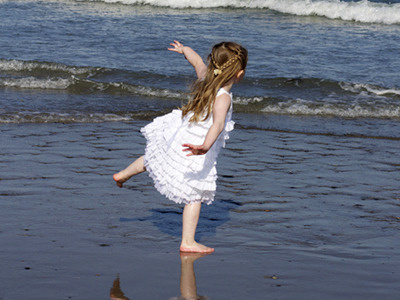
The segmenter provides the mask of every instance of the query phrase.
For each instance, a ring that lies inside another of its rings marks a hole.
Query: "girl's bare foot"
[[[141,156],[132,163],[125,169],[113,175],[113,178],[118,186],[121,188],[122,187],[124,182],[125,182],[133,176],[140,173],[144,172],[146,169],[144,165],[144,158],[145,157]]]
[[[114,179],[118,187],[122,188],[123,187],[123,183],[127,181],[130,178],[123,178],[123,175],[122,177],[121,172],[120,172],[118,173],[117,173],[113,175],[113,179]]]
[[[214,248],[211,248],[201,244],[194,242],[195,243],[191,245],[181,244],[180,248],[180,252],[195,253],[210,253],[214,252]]]

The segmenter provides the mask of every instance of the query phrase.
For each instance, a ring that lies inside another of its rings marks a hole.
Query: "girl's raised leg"
[[[137,159],[125,169],[113,175],[113,178],[118,186],[121,187],[123,186],[123,183],[133,176],[140,173],[144,172],[146,169],[144,166],[144,157],[142,156]]]
[[[201,207],[201,202],[196,202],[194,203],[185,205],[183,212],[182,221],[183,221],[182,228],[182,240],[180,248],[180,252],[190,252],[209,253],[214,252],[214,249],[198,243],[195,240],[195,234],[199,218]]]

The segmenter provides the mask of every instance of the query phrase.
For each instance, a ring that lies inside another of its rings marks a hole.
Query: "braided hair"
[[[206,120],[210,115],[212,111],[214,101],[219,88],[223,86],[233,78],[240,71],[245,69],[247,64],[248,54],[247,50],[239,44],[232,42],[222,42],[213,46],[211,53],[208,55],[208,64],[205,77],[196,81],[193,85],[191,91],[191,98],[188,103],[181,108],[182,112],[182,117],[186,116],[189,112],[193,112],[193,116],[190,118],[190,122],[197,122]]]

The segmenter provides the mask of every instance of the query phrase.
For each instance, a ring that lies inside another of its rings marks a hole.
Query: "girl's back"
[[[177,41],[173,42],[169,50],[183,54],[195,69],[198,79],[193,86],[191,100],[179,110],[174,110],[170,113],[155,119],[141,130],[147,141],[144,155],[138,159],[125,169],[114,175],[114,179],[118,186],[122,187],[123,183],[132,176],[147,170],[154,181],[154,185],[158,191],[169,199],[177,203],[184,203],[181,251],[211,253],[214,249],[197,243],[194,239],[200,212],[201,203],[211,204],[215,197],[217,175],[216,166],[216,160],[221,148],[225,146],[225,140],[229,138],[229,132],[233,129],[234,123],[231,119],[232,115],[232,96],[229,91],[233,85],[242,79],[247,62],[247,50],[237,44],[230,42],[224,42],[214,46],[211,53],[208,57],[208,66],[206,66],[200,56],[190,48],[183,45]]]

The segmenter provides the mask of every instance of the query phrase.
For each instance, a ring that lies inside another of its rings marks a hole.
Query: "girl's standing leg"
[[[183,221],[182,228],[182,240],[180,248],[180,252],[194,252],[209,253],[214,252],[214,249],[198,243],[195,240],[195,234],[199,218],[201,207],[201,202],[196,202],[194,203],[185,205],[183,212],[182,221]]]
[[[123,186],[123,183],[133,176],[140,173],[144,172],[146,169],[144,166],[144,157],[142,156],[137,159],[125,169],[113,175],[113,178],[118,186],[121,187]]]

